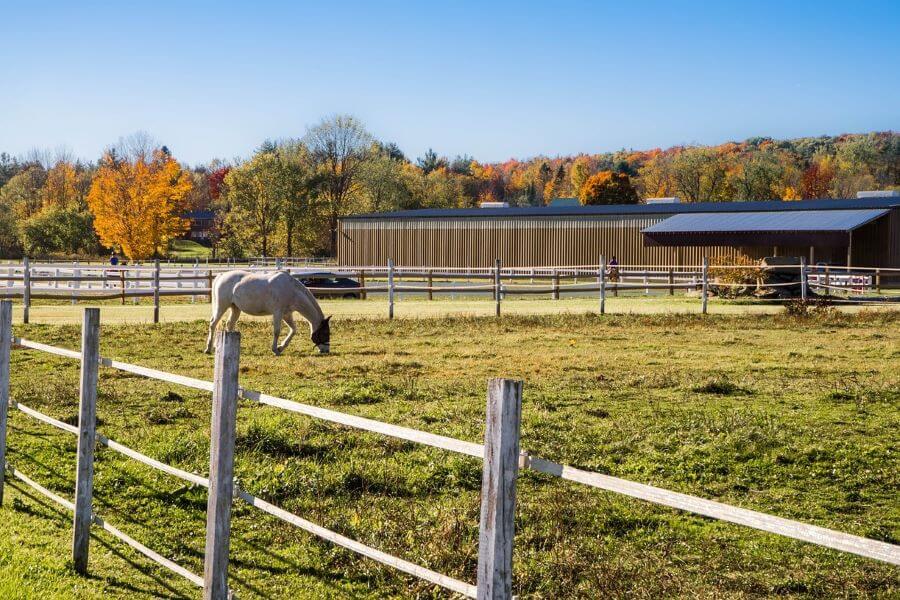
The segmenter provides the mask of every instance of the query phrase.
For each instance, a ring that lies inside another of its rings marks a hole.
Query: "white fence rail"
[[[899,287],[900,269],[820,266],[793,265],[761,268],[784,274],[797,271],[792,281],[727,283],[708,272],[760,268],[744,265],[684,266],[609,265],[601,256],[597,265],[546,267],[504,267],[498,259],[492,268],[429,268],[396,266],[391,262],[385,266],[344,267],[324,266],[317,268],[309,263],[293,265],[278,261],[243,267],[252,271],[271,272],[275,269],[284,270],[301,279],[311,278],[309,289],[319,296],[340,296],[366,299],[369,294],[386,294],[389,318],[394,318],[395,303],[404,295],[425,294],[430,301],[438,293],[455,297],[490,294],[496,305],[496,315],[500,316],[502,300],[515,295],[548,295],[557,301],[563,295],[598,294],[599,312],[605,312],[606,296],[633,293],[674,295],[676,291],[697,292],[702,312],[706,314],[709,295],[726,288],[743,288],[763,292],[783,291],[778,297],[764,300],[784,301],[783,296],[800,296],[805,300],[818,289],[831,301],[863,304],[896,301],[898,297],[881,297],[882,288]],[[215,276],[235,265],[217,265],[201,268],[163,266],[157,261],[151,266],[133,266],[32,264],[26,259],[19,265],[0,266],[0,297],[24,299],[24,320],[27,324],[32,299],[71,299],[73,304],[81,300],[120,299],[123,305],[127,299],[153,298],[154,322],[159,322],[161,297],[180,296],[192,299],[209,298]],[[335,287],[321,281],[333,277],[358,279],[356,284],[345,282]]]
[[[11,336],[11,306],[8,300],[0,303],[0,426],[0,454],[6,470],[19,480],[77,515],[78,505],[45,488],[14,468],[5,457],[7,408],[12,407],[33,418],[71,434],[82,436],[89,432],[98,444],[157,470],[209,489],[208,514],[219,515],[208,523],[205,577],[196,575],[150,549],[90,512],[88,522],[97,525],[144,555],[204,589],[205,598],[227,598],[227,560],[230,532],[230,503],[235,497],[273,516],[342,547],[467,597],[508,599],[512,597],[512,577],[513,521],[516,477],[520,467],[619,494],[885,562],[900,566],[900,546],[873,540],[677,492],[563,465],[518,450],[522,392],[521,383],[494,379],[489,384],[485,445],[464,441],[283,399],[237,387],[239,333],[219,333],[217,362],[225,351],[233,355],[230,368],[217,368],[215,382],[174,374],[97,356],[95,364],[220,395],[212,420],[220,419],[220,425],[212,427],[233,450],[234,420],[223,419],[222,411],[235,411],[237,396],[318,419],[482,459],[484,463],[477,586],[452,578],[363,544],[292,514],[240,488],[222,496],[218,486],[211,487],[211,479],[170,466],[114,441],[94,430],[94,410],[82,410],[78,426],[66,424],[9,398],[10,363],[8,350],[14,345],[81,361],[83,366],[96,337],[85,334],[82,353]],[[219,462],[234,460],[231,451],[210,456],[211,472],[219,483],[230,481],[231,465]],[[99,320],[85,317],[85,327],[99,331]],[[96,395],[82,389],[82,401],[91,401]],[[87,567],[87,545],[72,552],[82,552]],[[234,394],[221,393],[226,388],[234,389]],[[0,475],[0,500],[4,481]],[[92,493],[89,486],[79,493]]]

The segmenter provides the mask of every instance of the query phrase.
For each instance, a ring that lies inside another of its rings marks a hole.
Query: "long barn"
[[[498,258],[507,266],[565,266],[597,264],[599,256],[616,257],[620,264],[645,265],[699,264],[703,257],[726,257],[805,256],[813,263],[874,267],[900,267],[900,195],[895,192],[852,199],[832,200],[681,203],[676,202],[633,205],[516,207],[493,207],[442,210],[432,209],[363,214],[343,218],[338,225],[338,264],[346,266],[384,265],[391,258],[397,265],[440,267],[488,267]]]

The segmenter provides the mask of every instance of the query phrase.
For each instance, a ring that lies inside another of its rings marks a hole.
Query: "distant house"
[[[187,213],[185,216],[190,222],[190,228],[186,235],[186,238],[208,246],[211,241],[211,234],[214,227],[215,212],[210,210],[195,210]]]

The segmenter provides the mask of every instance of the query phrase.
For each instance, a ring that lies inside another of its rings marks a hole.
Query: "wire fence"
[[[85,308],[81,352],[12,337],[11,302],[0,301],[0,465],[0,503],[2,499],[4,471],[75,515],[73,561],[78,571],[87,573],[90,525],[96,525],[151,560],[204,589],[204,597],[223,600],[231,595],[227,577],[232,502],[236,499],[325,540],[373,560],[466,597],[512,599],[513,581],[512,557],[515,526],[516,481],[521,470],[531,470],[606,491],[900,566],[900,546],[738,507],[637,482],[579,469],[536,456],[521,447],[522,382],[500,379],[489,380],[488,387],[484,444],[479,444],[292,401],[239,387],[240,333],[219,332],[213,382],[113,360],[99,356],[99,308]],[[478,561],[475,585],[459,580],[358,542],[285,510],[234,484],[234,462],[238,398],[337,424],[469,456],[483,461]],[[92,511],[94,445],[107,448],[154,469],[208,489],[206,547],[202,578],[120,531]],[[210,471],[208,478],[171,466],[115,441],[96,431],[96,395],[98,370],[101,366],[212,393]],[[75,494],[74,502],[54,493],[13,466],[6,456],[7,408],[13,408],[34,419],[78,437]],[[34,350],[81,361],[79,425],[69,425],[10,398],[10,351],[13,347]],[[82,536],[78,535],[80,522],[85,528]]]

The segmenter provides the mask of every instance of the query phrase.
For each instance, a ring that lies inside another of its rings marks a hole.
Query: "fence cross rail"
[[[466,583],[357,542],[280,508],[240,488],[220,488],[217,503],[237,498],[260,510],[337,545],[467,597],[510,599],[513,590],[511,565],[516,479],[521,468],[626,496],[900,566],[900,546],[636,482],[579,469],[519,451],[522,383],[495,379],[489,385],[485,444],[479,444],[300,403],[241,388],[237,384],[237,357],[235,353],[229,371],[232,390],[226,394],[341,425],[419,443],[483,460],[481,534],[477,585]],[[216,394],[223,393],[224,380],[209,381],[104,358],[94,351],[93,330],[99,335],[99,314],[94,328],[93,317],[85,319],[83,351],[79,352],[11,336],[10,302],[0,302],[0,341],[8,351],[0,351],[0,398],[3,393],[4,373],[9,381],[9,348],[17,346],[82,361],[82,383],[96,387],[96,377],[92,377],[90,365],[107,367]],[[227,545],[221,545],[222,535],[215,536],[207,550],[207,577],[199,577],[111,526],[93,512],[88,512],[88,520],[164,567],[203,587],[208,598],[225,599],[228,589],[223,562],[227,563]],[[88,439],[157,470],[209,489],[214,478],[220,486],[229,479],[227,469],[207,478],[158,461],[92,430]],[[1,416],[7,406],[54,427],[83,438],[92,419],[81,418],[76,428],[7,397]],[[36,482],[4,460],[4,471],[77,515],[80,503],[69,501]],[[233,420],[224,414],[226,426],[217,430],[222,442],[233,444]],[[222,531],[224,512],[209,511],[208,530]],[[210,550],[221,550],[217,565],[210,566]],[[217,582],[211,582],[210,569],[218,576]],[[0,499],[4,482],[0,476]],[[230,346],[220,342],[219,348]]]

